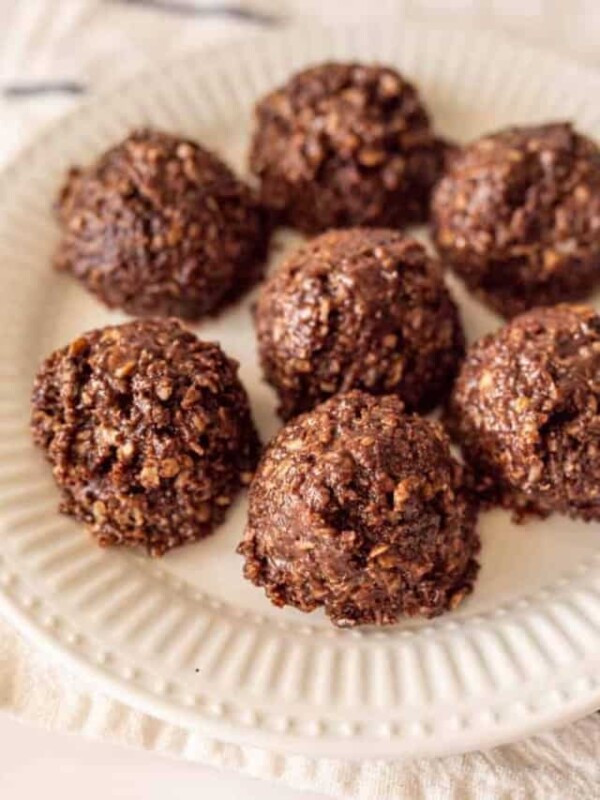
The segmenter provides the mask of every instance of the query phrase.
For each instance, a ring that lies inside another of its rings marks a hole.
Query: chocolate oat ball
[[[248,526],[238,550],[245,558],[244,576],[264,589],[275,606],[289,604],[307,612],[321,606],[336,625],[393,624],[403,615],[432,617],[457,606],[471,590],[478,568],[475,556],[479,548],[475,508],[461,486],[462,470],[450,453],[448,438],[439,423],[403,413],[402,402],[395,396],[377,398],[359,391],[337,396],[287,424],[266,449],[251,487]]]
[[[135,132],[88,168],[71,170],[58,200],[57,211],[63,234],[55,261],[57,268],[71,273],[108,306],[121,308],[134,315],[174,315],[192,320],[215,311],[246,289],[260,276],[268,244],[268,220],[253,194],[214,154],[192,142],[154,131],[143,130]]]
[[[281,415],[287,419],[336,393],[358,388],[374,394],[396,393],[410,410],[427,411],[443,400],[449,390],[464,351],[464,338],[457,310],[445,286],[439,264],[430,257],[419,243],[396,232],[383,229],[351,229],[324,233],[294,252],[262,287],[256,310],[256,321],[260,357],[266,378],[279,393]]]
[[[200,341],[174,320],[149,319],[88,332],[51,355],[41,366],[33,390],[32,429],[34,440],[46,453],[62,495],[61,511],[85,523],[101,546],[116,545],[140,546],[155,557],[176,546],[203,538],[220,522],[241,484],[249,484],[260,447],[245,392],[237,376],[237,364],[225,356],[218,345]]]
[[[518,516],[528,512],[543,514],[555,511],[590,520],[600,520],[600,317],[592,308],[570,305],[536,309],[518,317],[496,333],[486,336],[470,348],[457,380],[450,404],[450,420],[481,485],[494,499],[515,510]]]
[[[319,232],[329,228],[365,225],[397,227],[424,220],[427,216],[430,193],[444,162],[445,145],[434,136],[428,114],[415,88],[392,68],[351,63],[325,63],[296,74],[284,85],[261,100],[256,107],[256,127],[250,155],[250,167],[260,180],[262,200],[292,225],[307,233]]]
[[[514,128],[482,138],[466,147],[449,161],[447,173],[435,190],[432,203],[435,241],[441,254],[471,289],[500,314],[509,317],[534,307],[582,297],[600,282],[600,150],[594,143],[574,131],[570,124],[554,124],[538,127]]]

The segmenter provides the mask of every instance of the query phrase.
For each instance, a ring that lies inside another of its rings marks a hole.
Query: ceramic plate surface
[[[303,65],[336,57],[394,64],[417,82],[442,134],[464,140],[511,123],[573,119],[582,130],[600,139],[600,78],[542,53],[483,36],[390,27],[330,32],[304,29],[265,35],[228,48],[202,52],[134,80],[61,120],[16,160],[0,178],[0,321],[0,607],[20,628],[126,702],[171,721],[201,728],[206,734],[283,751],[354,758],[438,755],[498,744],[569,721],[600,706],[600,527],[557,518],[518,527],[500,510],[481,517],[482,569],[474,595],[455,612],[431,622],[410,621],[387,630],[336,631],[322,614],[273,609],[261,592],[241,578],[241,559],[233,552],[244,527],[245,499],[241,499],[213,537],[155,560],[120,550],[103,551],[94,546],[81,527],[56,513],[58,496],[47,465],[30,443],[28,424],[30,386],[39,360],[79,332],[124,318],[106,311],[75,282],[52,272],[49,261],[58,237],[50,206],[68,165],[88,162],[139,124],[148,124],[192,137],[219,151],[243,172],[253,100]],[[221,318],[195,328],[202,337],[217,340],[239,361],[257,421],[266,440],[277,428],[274,397],[259,377],[248,300]],[[498,325],[498,320],[453,284],[470,340]]]

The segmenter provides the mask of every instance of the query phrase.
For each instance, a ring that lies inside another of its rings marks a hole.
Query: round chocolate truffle
[[[439,423],[403,413],[402,402],[395,396],[377,398],[359,391],[337,396],[287,424],[267,447],[251,487],[248,526],[238,550],[245,558],[244,576],[264,589],[275,606],[289,604],[307,612],[321,606],[337,626],[395,623],[402,615],[431,617],[453,608],[471,591],[478,567],[475,556],[479,548],[475,508],[461,486],[462,468],[450,453],[448,438]]]
[[[153,557],[175,546],[203,538],[221,521],[240,485],[249,483],[258,454],[259,444],[245,392],[237,376],[237,364],[225,356],[217,345],[200,341],[176,321],[156,319],[135,322],[88,332],[54,353],[41,365],[33,390],[32,428],[34,440],[46,453],[62,495],[61,511],[85,522],[101,546],[116,545],[142,546]]]
[[[285,419],[310,408],[333,394],[359,388],[374,394],[396,393],[410,410],[427,411],[443,400],[449,389],[464,352],[464,339],[458,312],[445,286],[439,264],[430,257],[419,243],[396,232],[383,229],[351,229],[323,234],[296,250],[262,287],[256,310],[256,319],[260,357],[266,378],[276,388],[281,402],[279,411]]]
[[[154,131],[143,130],[134,133],[88,168],[71,170],[58,200],[57,211],[63,234],[55,260],[57,268],[71,273],[108,306],[121,308],[134,315],[174,315],[192,320],[215,311],[239,294],[260,277],[268,243],[267,217],[249,188],[239,181],[225,164],[210,152],[192,142]]]
[[[600,317],[593,309],[581,306],[561,305],[529,311],[495,333],[485,337],[471,347],[457,379],[450,406],[450,422],[481,485],[494,499],[517,511],[517,516],[527,512],[543,514],[555,511],[588,520],[600,518]]]
[[[427,112],[415,88],[392,68],[351,63],[326,63],[301,72],[259,102],[256,108],[256,127],[250,155],[250,167],[260,180],[262,201],[279,213],[290,224],[307,233],[323,231],[329,228],[359,225],[400,226],[424,220],[427,216],[430,193],[444,162],[444,145],[434,135]]]
[[[435,241],[442,256],[473,291],[500,314],[509,317],[534,307],[582,297],[600,282],[600,150],[593,142],[575,132],[569,124],[553,124],[540,127],[513,128],[481,139],[467,146],[448,163],[448,171],[435,190],[432,203]]]

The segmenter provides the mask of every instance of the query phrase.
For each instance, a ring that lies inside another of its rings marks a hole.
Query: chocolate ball
[[[516,510],[518,515],[529,512],[544,514],[554,511],[589,520],[600,518],[600,317],[593,309],[582,306],[561,305],[532,310],[518,317],[496,333],[486,336],[471,347],[457,379],[450,406],[450,422],[482,487],[492,499]]]
[[[443,165],[445,147],[434,135],[428,114],[414,86],[391,68],[351,63],[326,63],[298,73],[283,86],[263,98],[256,107],[256,126],[251,149],[250,168],[260,180],[262,201],[279,213],[291,225],[307,233],[319,232],[329,228],[365,225],[397,227],[424,220],[427,216],[430,191]]]
[[[600,150],[593,142],[575,132],[569,124],[555,124],[538,127],[514,128],[482,138],[466,147],[449,162],[448,171],[435,190],[432,203],[435,242],[442,256],[473,291],[501,315],[511,317],[532,307],[583,297],[600,283]]]
[[[53,353],[41,366],[34,385],[31,423],[34,441],[44,450],[62,495],[61,511],[85,523],[101,546],[116,545],[141,546],[153,557],[171,548],[206,537],[223,518],[241,484],[249,483],[258,454],[259,444],[245,392],[237,376],[237,363],[227,358],[217,345],[200,341],[175,320],[146,320],[92,331],[77,338],[70,345]]]
[[[244,576],[262,588],[276,606],[291,605],[306,612],[322,606],[335,625],[394,624],[402,615],[431,617],[456,606],[471,591],[478,567],[475,556],[479,548],[475,508],[461,487],[462,468],[450,453],[448,438],[439,423],[403,413],[402,402],[395,396],[376,398],[358,390],[335,397],[287,424],[267,447],[251,487],[248,526],[238,550],[245,558]]]
[[[441,269],[418,242],[393,231],[381,229],[351,229],[323,234],[293,252],[261,289],[255,314],[260,357],[266,378],[279,393],[281,414],[285,420],[338,392],[359,388],[374,394],[396,393],[410,410],[426,411],[445,399],[464,352],[464,339],[458,312],[444,284]]]
[[[88,168],[71,170],[56,207],[63,234],[55,261],[57,268],[73,274],[106,305],[137,315],[174,315],[192,320],[216,311],[259,279],[268,244],[268,219],[253,194],[214,154],[190,141],[154,131],[144,130],[135,132]]]

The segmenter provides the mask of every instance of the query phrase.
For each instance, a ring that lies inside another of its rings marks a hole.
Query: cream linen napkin
[[[75,676],[56,666],[44,654],[35,650],[0,620],[0,707],[21,719],[55,731],[76,733],[217,767],[235,770],[246,775],[280,782],[288,786],[355,800],[501,800],[598,800],[600,784],[600,715],[594,715],[564,729],[491,751],[428,761],[420,760],[402,764],[371,761],[354,764],[336,760],[280,755],[257,748],[242,747],[204,738],[197,732],[169,724],[139,712],[98,692]]]
[[[169,724],[139,712],[100,693],[29,646],[15,631],[0,619],[0,708],[19,718],[56,731],[79,733],[284,783],[289,786],[349,798],[375,800],[381,798],[481,800],[503,799],[594,800],[600,795],[600,715],[595,715],[561,730],[485,753],[400,764],[371,761],[353,764],[333,760],[288,756],[203,738],[197,732]],[[43,122],[58,115],[77,101],[77,88],[91,92],[152,62],[157,51],[166,58],[220,39],[243,35],[261,20],[228,13],[182,13],[182,5],[204,5],[194,0],[179,0],[179,11],[161,9],[171,0],[140,0],[131,3],[103,0],[1,0],[0,84],[14,88],[15,96],[0,100],[0,163],[26,142]],[[561,17],[557,0],[480,1],[458,0],[381,0],[377,5],[361,0],[257,0],[239,5],[247,9],[294,18],[316,16],[325,21],[354,21],[368,15],[403,14],[410,18],[432,18],[437,23],[493,25],[531,41],[561,48],[593,63],[600,38],[600,16],[595,0],[563,4],[566,13]],[[231,8],[232,2],[205,1],[211,7]],[[49,90],[58,83],[69,91],[58,93]],[[450,5],[457,13],[451,17],[446,13]]]

